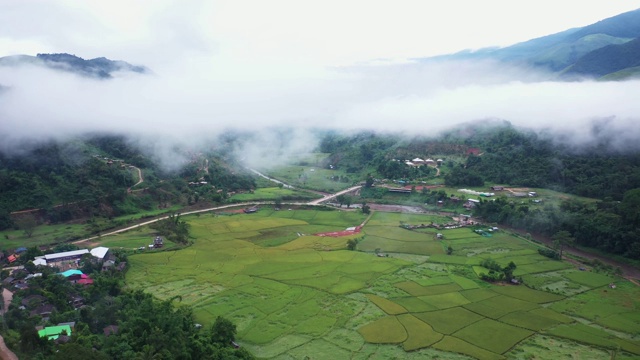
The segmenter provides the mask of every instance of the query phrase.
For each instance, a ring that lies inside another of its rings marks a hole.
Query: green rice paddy
[[[439,230],[445,237],[440,241],[427,229],[412,231],[400,227],[400,222],[415,224],[451,221],[438,216],[375,213],[359,234],[337,238],[313,236],[318,232],[342,230],[363,223],[365,215],[352,211],[291,210],[275,211],[263,209],[257,213],[220,216],[209,214],[184,218],[191,224],[194,245],[174,251],[140,253],[131,256],[127,282],[132,288],[142,288],[162,299],[176,299],[193,307],[197,321],[209,325],[221,314],[237,324],[239,343],[259,357],[271,359],[379,359],[398,358],[483,359],[530,358],[538,348],[543,358],[551,358],[555,348],[562,347],[556,354],[584,354],[588,348],[609,358],[623,359],[640,356],[640,287],[605,275],[575,270],[572,265],[540,256],[532,243],[497,231],[491,238],[481,236],[468,229]],[[479,262],[490,257],[504,265],[513,260],[525,285],[489,284],[478,279]],[[108,244],[144,241],[140,231],[102,239]],[[346,240],[358,238],[357,251],[346,251]],[[454,250],[453,255],[446,255],[444,250],[450,245]],[[389,256],[376,256],[375,250]]]

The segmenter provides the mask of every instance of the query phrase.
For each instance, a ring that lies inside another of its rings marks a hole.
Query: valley
[[[640,143],[640,8],[629,2],[431,2],[237,2],[220,0],[184,3],[171,0],[138,4],[117,0],[102,4],[74,1],[0,2],[0,102],[0,358],[31,360],[325,360],[429,359],[476,360],[640,359]]]

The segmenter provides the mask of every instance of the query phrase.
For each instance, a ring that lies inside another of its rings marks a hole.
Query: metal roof
[[[95,257],[101,259],[103,259],[106,255],[109,250],[109,248],[105,247],[97,247],[93,249],[89,252]]]
[[[89,250],[85,249],[80,249],[82,250],[77,250],[58,253],[44,255],[44,257],[47,261],[62,258],[74,256],[80,256],[84,254],[89,253]]]

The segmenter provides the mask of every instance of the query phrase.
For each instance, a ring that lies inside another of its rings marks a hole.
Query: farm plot
[[[489,319],[483,319],[464,328],[453,334],[453,336],[484,349],[498,354],[502,354],[517,344],[517,343],[533,334],[531,331]]]
[[[502,233],[487,239],[466,229],[444,230],[445,239],[438,240],[427,234],[403,229],[398,226],[402,214],[374,214],[377,224],[368,223],[359,235],[337,238],[311,236],[312,230],[336,231],[362,223],[364,215],[353,212],[299,210],[289,211],[269,211],[265,209],[254,214],[184,217],[191,223],[195,244],[177,251],[143,253],[130,256],[131,269],[127,275],[127,284],[134,288],[142,288],[162,299],[173,299],[192,306],[198,322],[209,325],[221,314],[237,324],[239,343],[261,358],[287,359],[308,357],[323,359],[458,358],[463,354],[479,359],[505,359],[530,344],[521,340],[540,332],[568,347],[586,346],[559,339],[567,339],[599,348],[619,347],[626,353],[635,354],[637,343],[632,340],[637,333],[640,292],[616,280],[617,289],[601,286],[615,280],[567,269],[564,263],[540,257],[532,245]],[[472,269],[486,257],[494,258],[502,265],[514,260],[518,269],[539,266],[539,272],[524,275],[524,279],[534,279],[538,291],[524,286],[492,285],[478,279]],[[560,295],[539,290],[559,280],[590,291],[575,295]],[[371,253],[345,250],[347,239],[363,237],[357,248],[391,253],[391,257],[378,257]],[[136,232],[109,241],[135,241]],[[438,252],[425,256],[424,244],[431,244]],[[452,241],[447,236],[448,230],[466,236]],[[443,254],[449,243],[454,247],[454,255]],[[569,315],[578,317],[586,323],[579,327]],[[410,223],[420,223],[420,215],[410,215]],[[608,335],[605,341],[592,340],[602,332]],[[455,253],[464,246],[471,250],[463,256]]]
[[[404,253],[424,255],[437,254],[443,254],[444,250],[441,243],[433,240],[433,238],[423,233],[414,232],[397,227],[385,226],[367,226],[363,231],[366,235],[365,240],[358,244],[358,249],[364,251],[375,251],[377,248],[384,252],[393,253]]]

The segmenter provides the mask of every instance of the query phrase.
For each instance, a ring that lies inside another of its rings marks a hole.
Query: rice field
[[[221,314],[237,324],[239,343],[260,358],[273,359],[386,359],[390,358],[491,359],[519,358],[534,353],[537,344],[561,344],[563,353],[583,354],[586,348],[593,348],[593,354],[615,354],[614,359],[640,357],[640,287],[606,275],[575,270],[572,265],[540,256],[533,245],[514,236],[497,232],[490,237],[483,237],[466,228],[438,231],[444,234],[444,239],[438,239],[426,229],[416,231],[400,228],[401,223],[416,224],[451,221],[445,217],[375,212],[360,234],[337,238],[313,236],[316,232],[339,231],[362,223],[366,216],[352,211],[301,210],[281,211],[262,209],[254,214],[219,215],[209,214],[184,218],[191,224],[194,245],[180,250],[131,255],[127,283],[134,288],[142,288],[161,299],[173,299],[192,306],[198,322],[209,325]],[[480,261],[490,257],[503,266],[512,261],[524,285],[490,284],[479,279]],[[104,239],[112,244],[142,241],[143,230]],[[346,251],[346,241],[358,238],[357,251]],[[452,255],[445,255],[448,245],[454,250]],[[541,353],[551,356],[549,351],[540,348]]]

